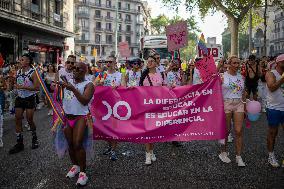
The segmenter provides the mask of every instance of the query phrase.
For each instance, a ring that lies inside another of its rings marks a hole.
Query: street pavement
[[[155,144],[155,152],[157,156],[157,161],[150,166],[144,166],[145,157],[144,146],[140,144],[120,143],[118,148],[119,160],[115,162],[110,161],[107,156],[101,155],[107,145],[105,141],[95,141],[95,159],[88,162],[87,174],[89,178],[89,184],[84,188],[119,188],[123,189],[128,188],[173,188],[177,189],[182,188],[218,188],[227,189],[231,188],[258,189],[264,188],[273,189],[284,189],[284,168],[273,168],[268,165],[267,161],[266,138],[266,132],[267,128],[265,115],[263,115],[259,121],[252,124],[251,128],[244,128],[244,146],[243,159],[247,165],[245,168],[238,168],[234,160],[235,155],[233,143],[229,145],[229,150],[232,163],[228,164],[224,164],[218,159],[219,146],[216,141],[195,141],[183,143],[184,147],[176,148],[172,147],[171,143],[163,143]],[[68,157],[59,160],[53,149],[52,136],[50,129],[50,122],[51,118],[47,116],[47,110],[43,109],[36,112],[35,118],[40,145],[37,150],[31,150],[31,133],[25,130],[24,135],[25,151],[12,155],[8,155],[8,151],[15,143],[14,120],[12,116],[5,116],[4,127],[4,148],[0,149],[0,188],[30,188],[34,189],[47,188],[76,188],[75,184],[77,178],[71,179],[64,178],[71,165]],[[277,158],[282,161],[284,158],[284,131],[280,128],[275,150]]]

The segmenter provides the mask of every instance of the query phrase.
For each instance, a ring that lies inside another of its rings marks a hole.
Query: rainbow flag
[[[52,107],[53,111],[54,111],[56,116],[58,120],[54,121],[54,123],[63,122],[64,118],[64,112],[62,108],[50,94],[48,91],[48,90],[42,77],[41,76],[39,68],[34,68],[35,70],[35,72],[40,84],[43,89],[44,92]]]
[[[202,53],[208,55],[208,50],[206,46],[205,39],[203,33],[202,33],[199,40],[198,45],[198,47],[204,52]]]

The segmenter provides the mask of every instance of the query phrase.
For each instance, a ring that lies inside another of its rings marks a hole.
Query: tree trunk
[[[263,44],[264,48],[264,56],[267,56],[267,45],[266,47],[267,43],[266,45],[267,33],[267,12],[268,4],[268,0],[265,0],[264,15],[264,46]]]
[[[234,55],[238,55],[238,48],[239,50],[238,43],[238,38],[239,24],[238,20],[235,18],[230,18],[230,22],[231,28],[230,26],[231,36],[231,56]]]

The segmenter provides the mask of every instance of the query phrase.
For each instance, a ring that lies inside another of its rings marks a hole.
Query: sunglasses
[[[156,57],[156,59],[160,59],[160,57]]]
[[[75,63],[76,62],[66,61],[66,64],[69,64],[74,65]]]
[[[113,63],[115,61],[106,61],[106,63]]]

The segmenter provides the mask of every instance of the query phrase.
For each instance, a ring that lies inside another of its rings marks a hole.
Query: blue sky
[[[227,21],[225,15],[220,12],[215,13],[214,15],[210,15],[206,16],[202,21],[201,19],[197,9],[193,14],[195,17],[197,22],[200,29],[204,34],[205,35],[205,39],[208,37],[217,37],[217,43],[221,43],[222,39],[221,35],[225,28],[227,24]],[[165,14],[169,17],[173,17],[177,13],[175,11],[171,10],[166,7],[164,7],[160,0],[147,0],[148,3],[151,10],[152,17],[155,17],[161,14]],[[186,18],[190,16],[188,12],[186,12],[185,6],[180,6],[178,15],[182,17],[182,18]]]

